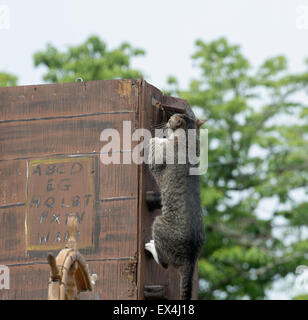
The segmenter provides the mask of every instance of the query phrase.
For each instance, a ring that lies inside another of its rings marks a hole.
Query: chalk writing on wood
[[[88,157],[73,157],[75,158],[55,159],[46,159],[30,160],[28,164],[27,194],[26,211],[26,244],[27,250],[46,250],[63,248],[68,239],[68,219],[70,215],[75,215],[78,221],[77,238],[80,249],[92,246],[93,217],[95,200],[94,197],[94,171],[92,158]]]

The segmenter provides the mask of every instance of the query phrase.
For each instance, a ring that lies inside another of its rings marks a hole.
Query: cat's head
[[[184,114],[180,114],[178,113],[171,116],[167,124],[167,128],[172,130],[174,131],[180,128],[185,129],[183,130],[190,129],[200,129],[200,127],[207,121],[205,120],[193,119]]]

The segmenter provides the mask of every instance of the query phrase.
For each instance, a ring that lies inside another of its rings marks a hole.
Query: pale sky
[[[33,53],[45,48],[47,41],[62,49],[67,45],[76,45],[82,43],[90,34],[96,34],[106,41],[109,48],[117,47],[122,41],[128,41],[134,46],[144,48],[147,56],[137,58],[133,65],[145,71],[147,81],[161,89],[165,84],[167,76],[171,74],[178,76],[181,86],[186,86],[197,71],[193,66],[190,57],[194,51],[195,40],[199,38],[207,42],[224,35],[232,43],[241,45],[244,53],[254,65],[258,65],[267,57],[283,53],[289,58],[291,70],[300,71],[303,67],[303,58],[308,55],[308,27],[300,29],[301,23],[301,6],[308,6],[308,1],[304,0],[202,0],[159,0],[153,1],[129,0],[114,0],[110,1],[98,0],[55,0],[51,1],[33,0],[0,0],[0,5],[8,5],[10,12],[10,29],[0,29],[0,70],[13,73],[19,76],[19,85],[42,83],[43,68],[33,69]]]
[[[35,69],[33,63],[33,55],[36,51],[44,49],[48,42],[63,50],[68,45],[79,45],[91,35],[96,34],[106,42],[109,48],[113,48],[125,41],[146,50],[146,56],[135,59],[133,66],[141,69],[145,74],[146,80],[160,89],[165,87],[168,74],[177,76],[182,87],[188,86],[189,80],[198,73],[190,58],[194,51],[194,43],[198,39],[208,42],[222,36],[226,37],[230,43],[241,45],[243,52],[254,67],[268,57],[280,54],[285,55],[289,60],[291,72],[303,71],[303,59],[308,56],[308,0],[188,0],[157,0],[153,1],[129,0],[86,0],[55,0],[51,1],[33,0],[0,0],[0,70],[19,76],[19,85],[26,85],[43,83],[42,76],[44,68]],[[269,293],[267,297],[282,299],[295,295],[278,287]],[[1,22],[3,18],[3,4],[9,9],[9,28],[1,28]]]

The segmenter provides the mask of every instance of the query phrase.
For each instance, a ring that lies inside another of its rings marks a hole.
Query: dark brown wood
[[[98,81],[0,88],[0,264],[10,267],[10,290],[0,290],[0,299],[47,299],[47,289],[49,273],[49,266],[46,260],[48,252],[56,256],[65,242],[66,219],[69,213],[78,213],[79,248],[88,263],[90,272],[99,275],[93,292],[81,294],[81,299],[146,299],[144,288],[162,288],[164,297],[171,299],[179,299],[179,279],[177,270],[170,268],[166,270],[157,265],[151,256],[145,254],[144,245],[151,237],[151,225],[159,210],[150,211],[147,202],[147,191],[158,191],[146,165],[126,164],[116,164],[104,165],[100,160],[100,151],[106,142],[99,141],[102,129],[113,128],[123,134],[123,121],[131,121],[133,131],[137,128],[153,129],[156,124],[166,121],[172,112],[185,112],[190,114],[191,109],[185,100],[165,96],[156,88],[140,80],[108,80]],[[122,161],[125,154],[129,156],[137,142],[133,143],[130,149],[123,146],[122,138],[118,151]],[[84,171],[71,175],[72,164],[81,162]],[[50,197],[54,198],[53,209],[45,205]],[[65,183],[73,185],[66,192]],[[48,164],[51,173],[55,164],[54,172],[47,175]],[[40,206],[35,202],[40,198]],[[49,231],[49,239],[44,240]],[[197,293],[195,284],[194,297]]]
[[[138,95],[138,84],[137,80],[109,80],[107,81],[96,81],[56,84],[23,86],[15,87],[1,88],[0,93],[1,112],[0,123],[20,121],[18,122],[25,122],[35,119],[40,119],[51,120],[57,118],[68,119],[87,116],[93,114],[97,115],[101,114],[132,113],[136,112],[138,105],[137,101]]]
[[[148,206],[151,211],[157,209],[161,209],[162,206],[161,201],[161,196],[160,192],[156,191],[157,192],[151,191],[147,191],[146,194],[146,202]]]
[[[0,211],[2,207],[10,205],[10,204],[23,203],[26,201],[26,192],[25,194],[26,186],[27,166],[27,162],[23,160],[17,161],[0,161]],[[0,158],[4,155],[0,154]]]
[[[122,134],[122,120],[134,121],[135,116],[132,114],[121,113],[117,114],[97,115],[86,116],[83,118],[73,118],[68,121],[67,119],[54,119],[49,121],[41,120],[33,120],[25,122],[13,122],[0,124],[0,148],[1,160],[11,160],[28,158],[38,158],[42,155],[46,156],[49,155],[90,154],[99,154],[100,151],[104,144],[100,140],[100,135],[102,130],[111,128],[117,130]]]
[[[25,205],[19,206],[16,204],[15,206],[11,206],[8,208],[1,208],[0,211],[0,263],[4,264],[16,262],[23,260],[27,260],[26,254],[25,237]],[[0,293],[1,296],[1,290]]]
[[[47,260],[49,265],[50,265],[51,270],[50,271],[50,275],[51,281],[60,281],[61,279],[60,271],[59,270],[57,266],[55,257],[51,254],[53,253],[49,253],[47,256]]]
[[[186,100],[169,96],[163,95],[160,107],[167,112],[170,117],[171,114],[178,113],[184,113],[193,118],[195,118],[195,116]]]
[[[146,285],[144,288],[144,294],[145,300],[166,300],[167,298],[167,288],[166,286],[158,285]]]

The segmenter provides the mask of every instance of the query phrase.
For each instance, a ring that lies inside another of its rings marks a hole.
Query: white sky
[[[33,53],[44,48],[47,42],[51,42],[58,48],[82,43],[90,34],[96,34],[106,41],[109,48],[117,46],[123,41],[128,41],[134,46],[144,48],[147,53],[145,57],[137,58],[134,64],[145,72],[147,81],[160,88],[165,85],[167,76],[171,74],[178,76],[181,85],[186,86],[197,70],[193,68],[190,57],[194,50],[194,41],[199,38],[207,42],[224,35],[232,43],[241,44],[244,53],[254,65],[258,65],[267,57],[279,54],[288,56],[292,71],[300,71],[303,66],[303,58],[308,55],[308,28],[301,29],[297,28],[301,13],[295,10],[303,5],[308,5],[307,0],[211,0],[192,0],[188,1],[178,0],[158,0],[154,1],[126,0],[99,1],[61,0],[46,1],[38,0],[0,0],[0,4],[8,4],[10,11],[10,29],[0,29],[0,70],[18,74],[20,85],[42,83],[43,68],[33,69]]]
[[[308,55],[308,9],[303,13],[301,6],[308,6],[308,0],[196,0],[158,0],[154,1],[136,0],[86,0],[55,0],[51,1],[33,0],[0,0],[0,27],[1,25],[1,5],[8,5],[10,13],[10,29],[0,29],[0,71],[16,74],[19,78],[19,85],[23,85],[43,83],[42,76],[45,68],[33,69],[33,53],[45,48],[47,41],[64,50],[66,45],[76,45],[85,41],[89,35],[96,34],[106,42],[109,48],[117,47],[123,40],[146,50],[146,56],[136,59],[133,66],[141,69],[149,82],[161,89],[165,86],[168,75],[177,75],[182,87],[188,85],[190,79],[197,74],[197,69],[193,68],[191,56],[194,51],[194,42],[199,38],[206,42],[224,36],[233,44],[240,44],[245,55],[254,66],[259,65],[265,58],[280,54],[287,56],[292,72],[300,71],[304,68],[303,61]],[[292,295],[277,288],[268,294],[270,298],[286,298]],[[301,28],[303,22],[307,25]]]

